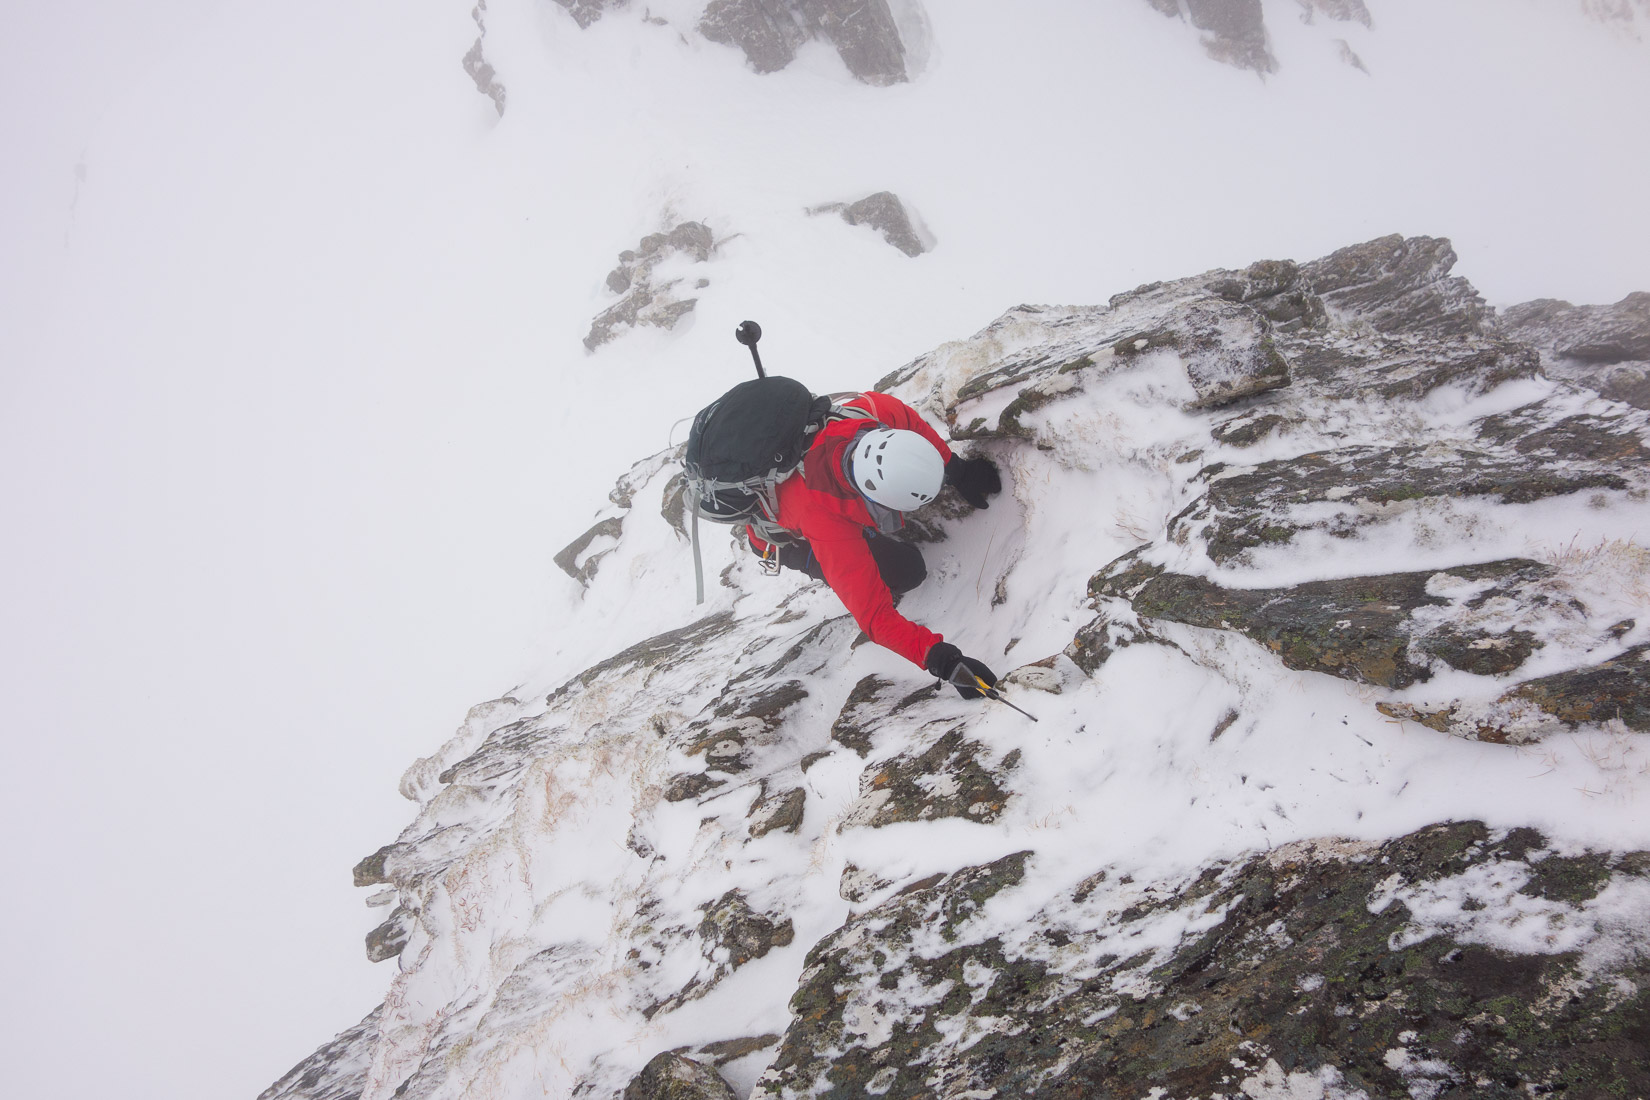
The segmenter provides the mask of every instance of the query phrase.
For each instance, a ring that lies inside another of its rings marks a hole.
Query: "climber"
[[[972,507],[987,508],[986,496],[1002,491],[998,468],[986,457],[958,457],[914,409],[890,395],[869,392],[838,402],[855,414],[824,426],[808,448],[800,473],[779,484],[777,523],[798,540],[784,545],[767,544],[753,529],[746,529],[752,548],[767,561],[826,581],[870,639],[956,686],[964,698],[981,698],[974,677],[990,686],[998,681],[984,662],[963,655],[955,645],[895,611],[893,596],[916,588],[927,576],[920,549],[891,535],[903,525],[903,514],[933,500],[945,482],[952,484]]]

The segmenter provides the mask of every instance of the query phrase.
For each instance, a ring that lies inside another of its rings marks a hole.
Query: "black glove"
[[[988,507],[986,496],[1001,492],[1002,486],[999,470],[990,459],[983,457],[964,458],[956,455],[945,466],[945,482],[955,486],[965,501],[975,508],[984,509]]]
[[[956,646],[942,641],[932,646],[926,660],[926,668],[932,674],[953,684],[963,698],[980,698],[984,695],[974,683],[972,677],[976,677],[990,687],[996,686],[997,677],[983,662],[962,655]]]

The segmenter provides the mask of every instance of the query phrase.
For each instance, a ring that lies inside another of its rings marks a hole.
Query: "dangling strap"
[[[704,590],[700,544],[699,539],[699,516],[697,506],[692,509],[692,533],[691,537],[693,552],[696,588],[696,605],[702,605],[704,601]]]

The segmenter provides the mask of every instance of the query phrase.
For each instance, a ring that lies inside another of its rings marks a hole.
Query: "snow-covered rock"
[[[486,705],[403,785],[420,810],[400,837],[357,869],[360,884],[391,883],[398,903],[378,943],[400,959],[383,1007],[287,1075],[266,1097],[617,1096],[689,1058],[751,1096],[1306,1096],[1646,1092],[1640,1048],[1650,1034],[1650,856],[1620,838],[1647,836],[1650,555],[1636,542],[1647,516],[1649,414],[1542,364],[1600,325],[1585,309],[1513,310],[1505,323],[1451,267],[1448,241],[1387,236],[1306,264],[1275,260],[1135,289],[1099,306],[1025,306],[892,372],[882,383],[1003,469],[1006,492],[978,511],[946,492],[917,527],[930,575],[900,606],[1003,674],[1008,698],[1038,721],[995,703],[965,700],[864,639],[829,590],[708,542],[710,597],[694,618],[675,451],[649,456],[625,474],[589,533],[557,558],[583,586],[567,635],[630,622],[629,645]]]

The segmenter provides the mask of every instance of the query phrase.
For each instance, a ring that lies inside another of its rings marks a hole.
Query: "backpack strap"
[[[694,479],[704,491],[712,494],[722,490],[733,490],[751,493],[757,497],[758,507],[754,515],[742,518],[776,554],[778,545],[793,541],[795,536],[777,523],[779,507],[777,496],[779,485],[799,469],[802,463],[800,456],[796,464],[786,469],[773,471],[762,477],[739,482],[725,482],[701,477]],[[837,402],[860,396],[852,393],[842,393],[816,399],[823,407],[804,429],[810,440],[827,425],[843,419],[876,420],[871,411]],[[702,511],[702,497],[694,500],[691,510],[691,529],[697,604],[704,603],[704,589],[701,548],[699,538],[699,519],[702,513],[712,519],[722,518]],[[763,570],[775,576],[778,571],[777,560],[763,557]]]
[[[691,539],[693,553],[696,590],[696,605],[702,605],[704,601],[704,589],[700,543],[699,538],[699,512],[696,506],[692,511],[691,527],[692,531]]]

